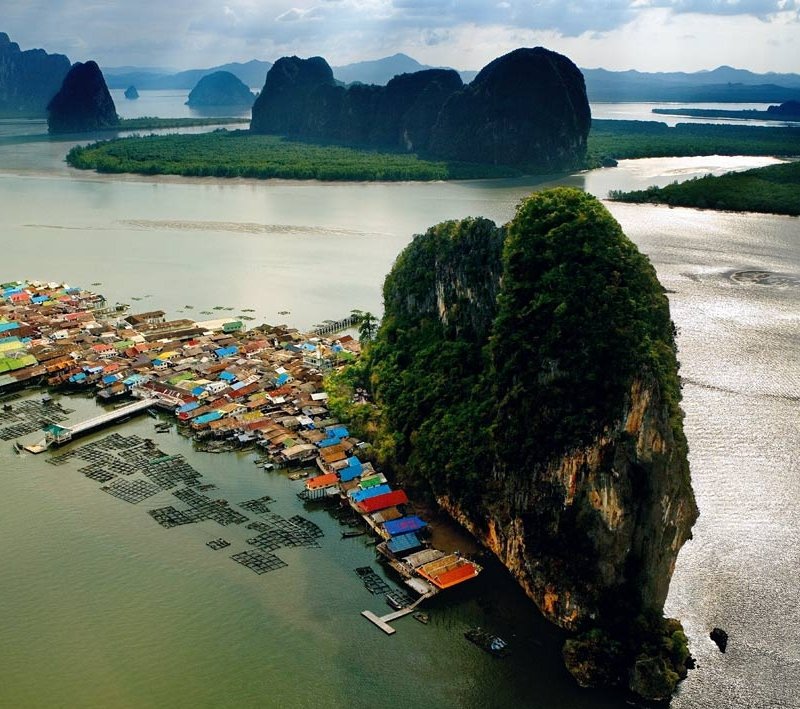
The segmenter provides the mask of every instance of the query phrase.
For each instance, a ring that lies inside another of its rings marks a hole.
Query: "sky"
[[[403,52],[426,64],[476,70],[501,54],[521,46],[543,46],[565,54],[581,67],[649,71],[696,71],[726,65],[753,70],[800,73],[800,0],[599,0],[585,3],[559,0],[175,0],[0,0],[0,28],[24,49],[39,47],[68,55],[72,61],[96,60],[103,68],[127,65],[180,69],[209,67],[232,61],[273,60],[286,55],[323,56],[334,66]]]

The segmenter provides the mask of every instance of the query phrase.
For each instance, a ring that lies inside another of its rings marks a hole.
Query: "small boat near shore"
[[[345,531],[341,532],[341,536],[343,539],[348,538],[353,538],[363,536],[367,533],[362,529],[358,530]]]
[[[479,627],[473,627],[464,632],[464,637],[485,651],[497,657],[505,657],[511,652],[507,642],[498,636],[492,634]]]

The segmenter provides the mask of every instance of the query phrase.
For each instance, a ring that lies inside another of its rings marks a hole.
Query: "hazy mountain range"
[[[603,69],[582,69],[585,78],[590,101],[768,102],[781,102],[800,98],[800,74],[755,73],[722,65],[713,70],[690,73],[682,72],[667,72],[649,73],[634,71],[611,71]],[[218,71],[229,71],[250,87],[260,91],[271,63],[266,61],[253,60],[245,63],[231,63],[213,67],[176,72],[163,69],[128,67],[106,67],[104,73],[109,87],[122,89],[134,84],[138,89],[164,89],[191,90],[203,76]],[[334,77],[345,84],[354,82],[386,84],[394,75],[435,68],[421,63],[404,53],[380,59],[333,67]],[[475,76],[476,71],[460,71],[463,81],[468,84]]]

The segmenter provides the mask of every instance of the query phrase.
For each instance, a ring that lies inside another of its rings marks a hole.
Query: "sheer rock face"
[[[417,152],[433,157],[460,161],[559,169],[579,165],[584,156],[591,117],[582,74],[568,58],[541,48],[517,50],[490,63],[466,88],[455,70],[435,69],[398,75],[385,86],[354,84],[348,87],[337,85],[331,69],[323,58],[283,57],[269,70],[264,88],[254,105],[251,131],[344,142],[365,147],[383,147]]]
[[[617,426],[600,434],[592,444],[550,462],[534,477],[498,475],[500,504],[487,511],[465,511],[456,500],[439,494],[438,503],[496,554],[547,618],[559,625],[573,630],[601,615],[610,595],[619,594],[636,599],[638,607],[663,609],[678,552],[690,535],[697,513],[691,490],[687,490],[681,468],[685,461],[685,449],[675,443],[656,380],[638,378],[631,382],[630,394]],[[593,562],[584,566],[572,564],[571,554]],[[542,543],[563,534],[564,544]],[[571,538],[580,549],[568,543]]]
[[[98,65],[93,60],[85,63],[76,63],[65,77],[61,88],[48,105],[48,128],[50,133],[63,133],[86,132],[117,126],[119,122],[114,103]]]
[[[518,49],[495,60],[485,67],[464,90],[451,97],[445,105],[434,128],[431,143],[431,153],[450,159],[495,164],[533,165],[555,169],[577,166],[584,157],[591,118],[583,76],[579,69],[566,57],[542,47]]]
[[[186,104],[193,107],[216,106],[252,106],[255,97],[250,90],[240,79],[230,72],[224,71],[218,71],[201,78],[189,94]]]
[[[70,68],[70,61],[66,56],[58,54],[49,54],[41,49],[21,51],[17,43],[11,42],[7,34],[0,32],[0,115],[40,116],[45,114],[47,104],[56,93]]]

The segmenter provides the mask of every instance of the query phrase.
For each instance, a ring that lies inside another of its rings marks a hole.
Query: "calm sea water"
[[[433,603],[428,627],[405,618],[392,638],[384,636],[359,616],[362,609],[382,610],[382,603],[364,591],[352,569],[370,563],[374,552],[359,539],[340,541],[339,526],[323,512],[302,509],[287,478],[258,470],[248,456],[195,454],[186,440],[172,434],[156,438],[163,450],[182,453],[219,489],[211,494],[236,502],[269,493],[281,515],[304,514],[325,530],[321,549],[280,550],[289,567],[258,577],[204,544],[219,535],[241,544],[247,532],[207,522],[164,531],[144,511],[173,501],[168,494],[134,507],[109,496],[78,472],[79,463],[49,466],[42,457],[16,456],[7,442],[0,445],[0,559],[3,569],[0,705],[12,706],[192,707],[425,705],[447,707],[607,707],[623,705],[615,695],[578,690],[560,665],[558,632],[542,621],[502,570],[492,564],[475,584]],[[651,257],[669,294],[679,337],[692,473],[701,516],[678,560],[666,611],[683,619],[699,664],[671,704],[675,707],[787,707],[800,705],[800,619],[796,579],[800,564],[800,453],[798,409],[800,398],[800,224],[795,218],[608,204],[628,235]],[[305,327],[359,307],[379,312],[382,278],[412,234],[446,218],[481,215],[505,222],[526,193],[553,182],[543,180],[388,185],[119,178],[102,178],[72,171],[61,162],[70,144],[45,138],[41,124],[0,124],[0,279],[31,277],[92,284],[115,300],[197,316],[200,310],[257,308],[257,319]],[[634,162],[564,180],[602,196],[611,188],[665,183],[706,172],[768,164],[769,159],[707,158]],[[486,655],[461,638],[465,627],[484,624],[514,641],[515,653],[503,662]],[[715,624],[731,634],[727,655],[720,654],[707,636]],[[150,418],[121,426],[121,432],[154,437]],[[71,397],[75,420],[95,409],[92,401]],[[767,271],[778,275],[760,283],[738,272]],[[451,532],[448,543],[468,550],[468,541]]]

